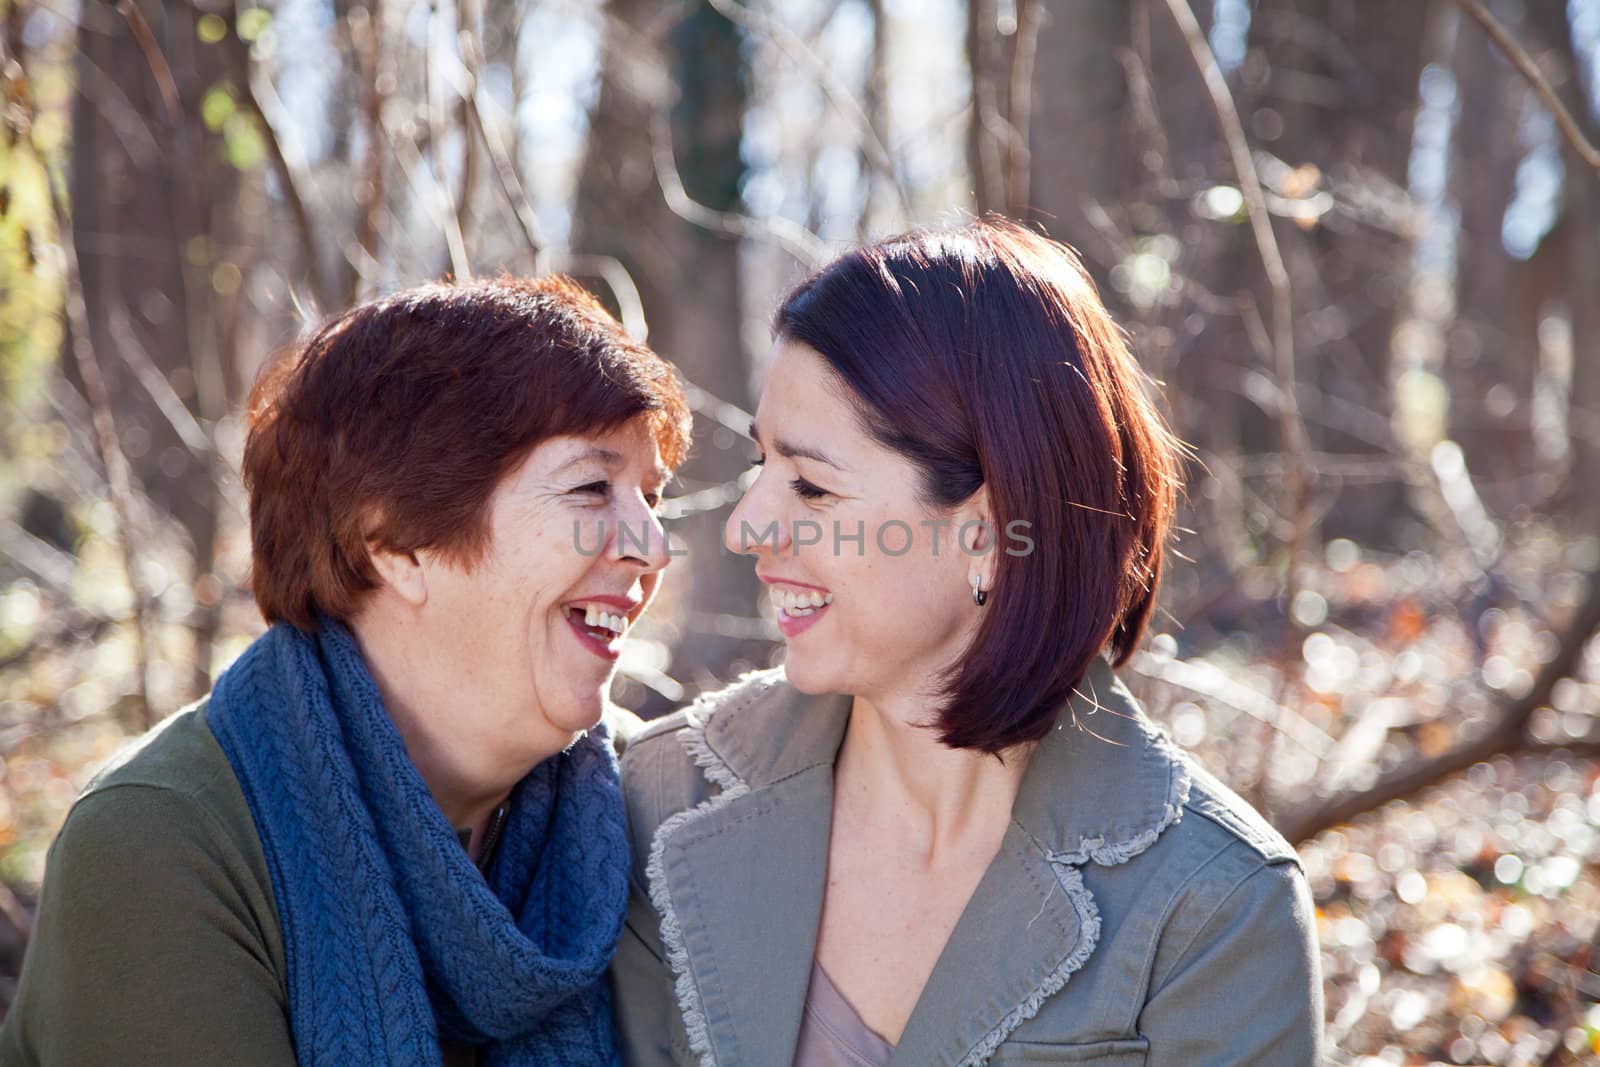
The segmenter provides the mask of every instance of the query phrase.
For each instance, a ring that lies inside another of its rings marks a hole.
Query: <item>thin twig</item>
[[[999,112],[993,75],[995,65],[995,22],[990,0],[969,0],[967,7],[967,61],[971,79],[970,102],[967,112],[968,162],[977,214],[981,215],[990,210],[1003,210],[1006,206],[1002,159],[1002,144],[1009,136]]]
[[[474,104],[467,99],[470,94],[457,85],[459,124],[463,132],[460,163],[460,183],[455,209],[458,228],[464,233],[470,233],[475,216],[474,207],[479,167],[478,141],[472,134],[468,112]],[[460,45],[460,33],[473,31],[481,21],[481,10],[476,0],[461,0],[457,5],[458,61],[464,69],[465,57]],[[476,78],[472,82],[475,92]]]
[[[780,21],[732,0],[709,0],[712,7],[726,18],[751,32],[765,35],[784,53],[809,69],[819,86],[840,112],[856,126],[866,155],[888,180],[895,191],[902,217],[909,212],[910,199],[893,159],[866,111],[845,86],[841,84],[831,68],[795,33]]]
[[[819,237],[798,224],[780,217],[756,216],[713,209],[693,199],[684,188],[676,163],[669,115],[659,110],[652,120],[652,152],[657,179],[669,208],[682,219],[711,231],[737,237],[768,236],[811,268],[819,267],[830,258],[829,245]]]
[[[466,113],[489,155],[492,169],[502,194],[518,223],[520,232],[536,273],[560,270],[575,272],[599,278],[605,282],[617,302],[620,318],[628,334],[642,343],[648,339],[648,322],[639,289],[626,267],[614,256],[579,253],[562,253],[550,248],[544,240],[532,205],[512,154],[500,136],[498,127],[487,122],[477,96],[482,57],[474,35],[464,30],[458,38],[466,82],[460,89]]]
[[[1536,62],[1501,23],[1477,0],[1455,0],[1457,5],[1480,25],[1528,82],[1552,115],[1561,131],[1576,154],[1590,167],[1600,173],[1600,150],[1587,139],[1573,116],[1540,70]]]
[[[442,180],[422,153],[412,135],[407,129],[395,130],[384,122],[382,132],[401,165],[402,172],[413,193],[432,216],[444,238],[453,276],[458,281],[471,281],[473,276],[463,237],[458,225],[451,197]],[[419,185],[418,174],[426,177],[429,189],[425,190]]]
[[[1148,652],[1135,654],[1129,665],[1132,671],[1253,717],[1272,730],[1282,734],[1320,761],[1336,747],[1335,739],[1305,718],[1266,695],[1233,680],[1217,667],[1199,660],[1164,659]]]
[[[1289,546],[1290,559],[1286,581],[1286,595],[1290,600],[1298,582],[1296,571],[1307,532],[1304,526],[1306,484],[1304,460],[1307,448],[1303,424],[1298,412],[1292,290],[1289,275],[1272,228],[1271,218],[1239,115],[1224,77],[1187,0],[1166,0],[1167,6],[1182,35],[1205,84],[1238,179],[1257,248],[1273,298],[1272,346],[1275,370],[1280,393],[1279,424],[1286,451],[1294,462],[1289,472],[1291,511],[1296,517],[1295,535]]]
[[[1283,600],[1287,617],[1286,652],[1291,654],[1295,629],[1293,608],[1299,586],[1300,563],[1309,533],[1307,442],[1297,400],[1292,284],[1272,227],[1271,217],[1245,133],[1225,78],[1187,0],[1166,0],[1167,6],[1202,77],[1238,179],[1248,217],[1272,296],[1272,345],[1279,396],[1279,428],[1290,463],[1287,475],[1291,530],[1287,541]],[[1276,731],[1263,738],[1261,769],[1257,783],[1258,800],[1265,800],[1266,779]],[[1283,704],[1293,684],[1290,670],[1286,670],[1278,703]]]
[[[1032,89],[1039,31],[1043,15],[1043,3],[1039,0],[1016,0],[1017,28],[1014,35],[1009,84],[1007,126],[1012,133],[1006,155],[1006,200],[1009,214],[1019,218],[1027,208],[1031,177],[1031,162],[1030,133],[1033,99]]]
[[[617,302],[619,317],[628,335],[641,343],[648,341],[649,326],[641,294],[631,274],[621,260],[614,256],[589,253],[559,252],[547,249],[539,263],[538,272],[559,271],[599,278],[605,282]]]
[[[125,361],[169,425],[192,455],[209,463],[217,452],[214,442],[173,388],[165,373],[158,367],[134,328],[132,320],[125,306],[118,303],[109,310],[108,324],[112,339]]]
[[[362,182],[358,187],[358,209],[356,243],[367,264],[376,264],[380,219],[385,199],[385,155],[382,144],[384,134],[382,115],[386,99],[383,89],[383,0],[371,0],[367,6],[353,9],[348,20],[363,77],[365,94],[363,120],[367,137],[366,156]],[[357,261],[349,294],[349,302],[353,303],[362,296],[366,272]]]
[[[302,245],[308,275],[313,293],[320,306],[325,309],[333,305],[333,293],[321,267],[321,257],[318,253],[317,226],[313,221],[301,190],[304,178],[287,158],[277,129],[269,116],[256,87],[259,71],[250,54],[250,46],[239,34],[237,5],[230,11],[228,32],[224,36],[225,52],[232,66],[240,97],[261,128],[268,150],[269,159]]]
[[[108,388],[93,347],[75,245],[75,237],[70,212],[53,179],[46,182],[57,227],[57,237],[65,266],[64,304],[70,335],[69,346],[89,403],[95,442],[104,470],[110,496],[116,536],[132,598],[134,650],[139,698],[145,726],[154,725],[153,709],[149,687],[149,648],[146,630],[149,609],[138,567],[140,555],[136,543],[134,507],[134,474],[121,447]]]
[[[118,0],[117,9],[125,18],[156,82],[168,122],[176,127],[182,120],[181,98],[171,69],[144,15],[132,0]]]
[[[463,30],[458,41],[466,78],[462,95],[468,116],[487,150],[502,194],[517,220],[527,251],[535,264],[539,261],[545,243],[528,195],[511,154],[500,137],[498,127],[487,123],[477,98],[482,57],[475,36],[471,31]]]

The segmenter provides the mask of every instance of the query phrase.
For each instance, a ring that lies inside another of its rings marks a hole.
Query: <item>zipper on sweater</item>
[[[481,872],[486,874],[509,815],[509,803],[502,803],[495,811],[486,830],[479,854],[478,866]]]

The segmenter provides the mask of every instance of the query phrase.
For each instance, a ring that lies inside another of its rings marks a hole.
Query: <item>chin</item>
[[[792,686],[800,692],[810,695],[814,695],[844,691],[837,686],[827,670],[820,665],[807,662],[804,657],[790,657],[784,664],[785,675]]]
[[[605,704],[603,692],[597,691],[591,694],[585,694],[548,713],[547,718],[551,725],[562,731],[575,734],[592,729],[601,719]]]

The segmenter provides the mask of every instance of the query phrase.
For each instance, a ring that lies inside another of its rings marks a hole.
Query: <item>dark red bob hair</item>
[[[488,542],[488,504],[495,488],[537,444],[550,437],[608,432],[640,416],[647,420],[664,464],[675,469],[688,449],[690,415],[682,386],[669,363],[629,337],[591,294],[564,277],[425,285],[355,307],[336,317],[286,358],[267,368],[253,389],[242,473],[249,495],[255,600],[267,622],[286,621],[311,632],[319,614],[349,620],[377,581],[368,543],[395,551],[436,550],[466,567],[477,563]]]
[[[1031,550],[996,537],[996,578],[973,645],[944,675],[937,726],[946,745],[995,753],[1046,734],[1094,657],[1107,650],[1119,666],[1133,653],[1152,615],[1178,488],[1181,448],[1151,400],[1149,380],[1136,363],[1076,255],[1068,248],[1007,220],[991,217],[957,228],[909,233],[850,252],[802,283],[785,299],[775,319],[776,333],[818,351],[844,386],[868,434],[918,467],[922,499],[933,509],[952,509],[986,486],[997,532],[1022,519]]]

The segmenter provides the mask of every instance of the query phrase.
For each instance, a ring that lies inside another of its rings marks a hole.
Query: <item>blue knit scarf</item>
[[[533,769],[514,789],[505,829],[486,880],[470,859],[411,761],[350,632],[326,619],[316,637],[279,623],[257,640],[217,682],[207,710],[208,723],[241,781],[270,868],[286,949],[290,1026],[301,1067],[440,1064],[440,1037],[481,1046],[488,1066],[617,1064],[604,973],[621,931],[626,905],[629,860],[616,761],[603,725]]]

